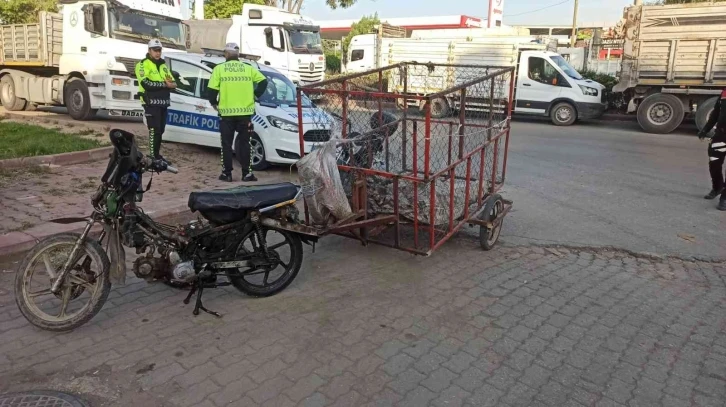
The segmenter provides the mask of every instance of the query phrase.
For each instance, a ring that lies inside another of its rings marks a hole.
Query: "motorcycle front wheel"
[[[29,322],[39,328],[51,331],[70,331],[86,323],[100,311],[107,299],[111,288],[109,277],[110,261],[98,242],[88,239],[82,243],[76,256],[71,262],[71,269],[57,294],[51,293],[51,287],[72,252],[73,248],[80,238],[78,234],[67,233],[49,237],[41,241],[26,255],[17,272],[15,283],[15,299],[20,311]]]
[[[233,286],[247,295],[255,297],[269,297],[282,291],[295,279],[300,269],[303,258],[302,242],[299,236],[288,231],[263,228],[262,232],[269,252],[274,259],[274,265],[247,269],[239,269],[229,277]],[[252,230],[244,236],[236,251],[237,257],[252,253],[261,254],[263,249],[256,230]]]

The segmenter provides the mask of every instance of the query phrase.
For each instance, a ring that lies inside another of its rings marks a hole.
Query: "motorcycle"
[[[124,285],[126,274],[125,247],[134,249],[138,256],[133,263],[133,275],[150,283],[157,282],[190,290],[183,303],[188,304],[196,292],[197,296],[193,312],[196,317],[201,311],[220,317],[221,315],[204,307],[201,297],[205,289],[231,285],[248,296],[267,297],[279,293],[292,283],[299,272],[303,258],[302,243],[313,245],[317,237],[276,226],[300,224],[295,204],[301,193],[301,188],[291,183],[238,187],[226,190],[190,193],[188,204],[192,212],[199,212],[203,218],[181,225],[174,226],[156,222],[137,205],[151,186],[150,180],[145,190],[142,185],[143,175],[167,172],[177,174],[178,170],[162,160],[156,160],[139,153],[133,134],[122,130],[110,130],[109,137],[114,148],[100,186],[91,198],[93,212],[90,217],[57,219],[58,223],[87,222],[82,233],[65,233],[49,237],[37,243],[24,258],[17,272],[14,290],[17,304],[24,317],[33,325],[49,331],[70,331],[86,323],[98,313],[108,299],[112,283]],[[91,236],[97,224],[102,226],[97,239]]]

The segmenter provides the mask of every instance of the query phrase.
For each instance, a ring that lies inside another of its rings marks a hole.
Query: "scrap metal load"
[[[467,65],[400,63],[386,68],[322,83],[314,87],[298,89],[299,93],[321,95],[324,102],[318,106],[328,114],[317,115],[319,128],[331,128],[329,144],[303,157],[300,163],[302,181],[310,186],[306,199],[309,225],[336,229],[336,233],[350,235],[367,242],[379,243],[421,254],[429,254],[466,223],[477,223],[486,203],[504,183],[510,125],[513,77],[514,68]],[[311,194],[317,190],[311,180],[317,177],[325,180],[317,184],[329,186],[337,185],[336,176],[352,212],[341,211],[344,218],[336,216],[321,219],[320,212],[331,213],[330,206],[323,212],[321,196]],[[462,100],[477,98],[477,109],[452,109],[435,119],[432,114],[438,100],[445,98]],[[337,162],[339,172],[323,175],[310,172],[309,162],[318,162],[325,154]],[[407,108],[411,99],[424,106],[422,110]],[[437,89],[434,93],[422,94],[421,89]],[[306,154],[302,149],[305,135],[301,134],[301,154]],[[440,91],[442,83],[453,84]]]

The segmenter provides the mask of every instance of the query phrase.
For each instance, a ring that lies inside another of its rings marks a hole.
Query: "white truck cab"
[[[188,20],[191,32],[191,41],[190,52],[201,53],[206,49],[223,49],[224,43],[233,42],[240,44],[240,53],[244,54],[260,56],[260,63],[272,67],[290,79],[294,84],[303,86],[325,80],[325,61],[320,34],[320,28],[309,18],[274,7],[244,3],[241,15],[233,15],[230,19],[212,20]]]
[[[61,0],[61,14],[41,13],[39,24],[13,25],[3,27],[5,32],[12,31],[16,40],[0,43],[0,76],[3,81],[0,94],[4,107],[14,110],[22,110],[38,105],[65,105],[74,119],[84,120],[93,117],[99,109],[107,109],[112,116],[141,116],[141,106],[137,96],[138,86],[135,76],[135,64],[145,56],[149,39],[157,38],[161,41],[167,53],[186,51],[187,31],[182,21],[181,9],[176,0]]]
[[[281,72],[268,66],[243,59],[242,61],[255,67],[269,80],[265,94],[258,99],[255,106],[256,112],[252,119],[254,130],[250,141],[253,151],[251,159],[254,170],[263,170],[271,164],[294,164],[300,157],[298,103],[302,103],[305,152],[310,152],[315,145],[328,141],[331,137],[331,128],[334,118],[318,108],[306,97],[298,101],[296,95],[296,86]],[[163,56],[178,86],[172,92],[166,127],[163,140],[200,145],[220,148],[220,121],[217,113],[207,101],[207,88],[212,71],[216,65],[225,61],[223,57],[200,54],[187,54],[172,53]]]

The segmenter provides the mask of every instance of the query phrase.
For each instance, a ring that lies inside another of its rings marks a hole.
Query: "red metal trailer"
[[[465,225],[479,225],[481,246],[488,251],[497,243],[504,217],[513,205],[498,194],[505,180],[514,87],[514,68],[467,65],[401,63],[380,69],[334,79],[298,89],[298,101],[316,93],[322,98],[317,107],[325,113],[303,116],[302,103],[298,103],[298,121],[301,156],[305,155],[306,142],[326,141],[332,137],[342,139],[337,152],[340,176],[352,210],[351,216],[322,225],[313,223],[306,206],[306,225],[318,235],[336,234],[357,239],[365,244],[374,243],[428,256]],[[411,109],[412,101],[422,108]]]

